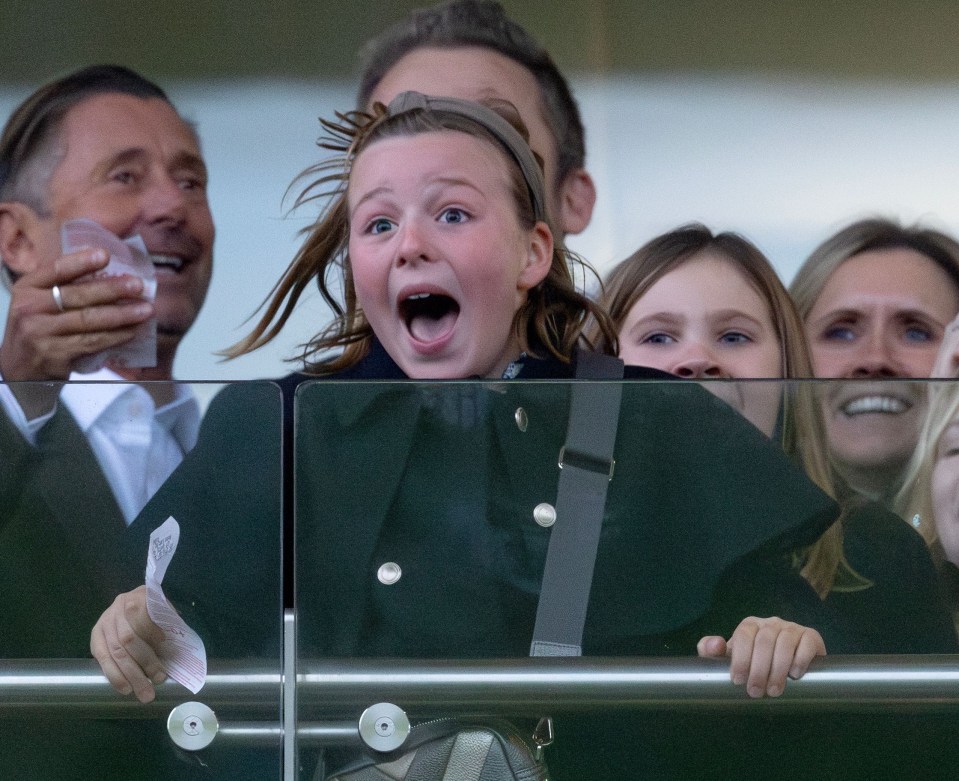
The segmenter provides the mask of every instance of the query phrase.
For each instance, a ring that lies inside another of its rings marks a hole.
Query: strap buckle
[[[613,480],[616,460],[612,459],[608,461],[592,457],[572,450],[568,451],[566,445],[563,445],[559,451],[558,460],[558,466],[561,470],[567,465],[600,474],[606,474],[609,482]]]

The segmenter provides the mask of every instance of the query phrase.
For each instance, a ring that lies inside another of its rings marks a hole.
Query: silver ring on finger
[[[59,285],[54,285],[51,289],[51,293],[57,310],[62,313],[66,311],[66,307],[64,305],[61,291]]]

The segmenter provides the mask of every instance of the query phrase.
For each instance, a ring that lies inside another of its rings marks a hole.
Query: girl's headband
[[[536,221],[548,222],[546,211],[545,185],[542,170],[526,140],[504,117],[480,103],[454,98],[427,96],[419,92],[407,91],[396,96],[387,107],[387,116],[392,117],[414,110],[419,110],[444,112],[463,116],[477,123],[491,133],[511,154],[519,166],[529,190]]]

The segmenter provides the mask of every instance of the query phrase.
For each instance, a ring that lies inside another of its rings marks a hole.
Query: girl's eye
[[[440,220],[448,224],[458,224],[466,221],[468,217],[464,211],[458,208],[451,207],[444,210],[440,216]]]
[[[673,337],[666,333],[662,332],[657,332],[645,336],[641,341],[642,344],[647,344],[660,345],[671,344],[676,341]]]
[[[369,232],[374,235],[386,232],[392,229],[393,225],[390,220],[383,218],[379,218],[372,222],[369,227]]]
[[[750,337],[745,334],[740,332],[730,331],[721,335],[720,342],[724,344],[744,344],[753,341]]]

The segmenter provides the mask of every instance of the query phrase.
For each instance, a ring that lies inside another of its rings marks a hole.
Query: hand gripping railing
[[[218,744],[237,743],[273,746],[289,752],[284,765],[290,767],[294,737],[300,746],[357,743],[364,730],[359,714],[375,703],[395,703],[414,719],[448,715],[502,714],[517,717],[594,710],[637,709],[767,708],[773,710],[849,709],[866,712],[876,708],[915,712],[954,712],[959,706],[959,656],[839,656],[816,659],[803,679],[790,682],[781,698],[755,701],[730,683],[727,662],[692,658],[521,658],[509,660],[300,660],[295,689],[300,717],[296,730],[285,730],[281,710],[282,675],[276,662],[210,662],[210,673],[199,698],[216,713],[213,735]],[[0,660],[0,719],[67,713],[77,718],[141,718],[167,715],[172,737],[174,720],[180,732],[197,711],[180,685],[170,682],[157,686],[157,698],[147,706],[115,694],[92,660]],[[286,725],[294,711],[287,709]]]

